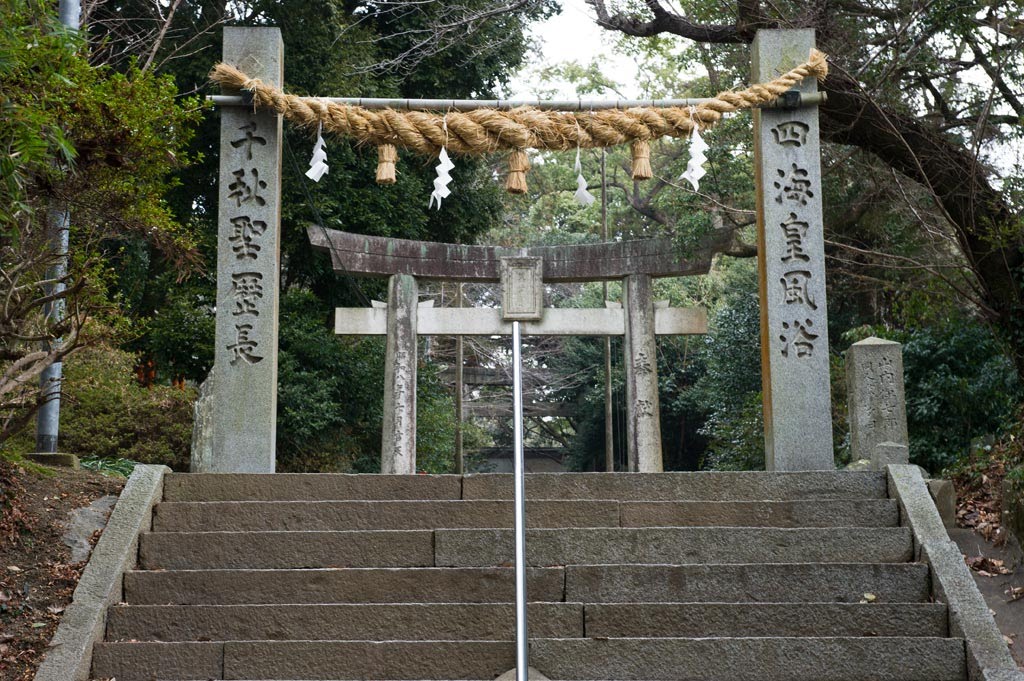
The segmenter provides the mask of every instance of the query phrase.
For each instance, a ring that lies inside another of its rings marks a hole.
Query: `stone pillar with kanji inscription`
[[[634,472],[659,472],[663,470],[660,424],[660,418],[653,296],[650,275],[628,275],[623,282],[623,304],[625,315],[624,360],[625,365],[627,421],[626,425],[628,470]]]
[[[761,312],[761,337],[766,469],[771,471],[834,470],[831,410],[818,113],[816,106],[791,109],[762,109],[754,111],[756,194],[758,203],[758,257]],[[814,31],[810,29],[791,30],[758,30],[752,49],[752,82],[766,82],[806,61],[814,44]],[[809,77],[795,88],[803,93],[817,92],[817,83]]]
[[[252,107],[221,107],[221,139],[220,154],[215,361],[217,373],[212,402],[212,455],[208,471],[274,473],[277,396],[278,307],[280,254],[281,141],[282,125],[280,116],[270,112],[254,112]],[[266,83],[281,87],[283,77],[283,46],[278,28],[264,27],[224,27],[223,61]]]
[[[875,467],[887,463],[907,463],[906,457],[909,444],[906,416],[901,343],[870,337],[852,345],[846,354],[847,394],[852,460],[870,459]],[[892,452],[902,446],[901,459],[893,460]],[[880,456],[879,447],[884,444],[882,450],[886,453]]]
[[[413,276],[398,273],[389,278],[387,313],[387,332],[384,389],[381,466],[381,474],[416,474],[417,347],[418,284]]]

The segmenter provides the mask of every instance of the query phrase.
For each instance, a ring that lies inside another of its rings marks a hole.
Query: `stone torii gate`
[[[754,110],[754,145],[758,211],[758,256],[766,468],[778,471],[833,469],[833,459],[818,114],[815,106]],[[278,308],[280,257],[281,115],[249,104],[221,107],[221,133],[215,360],[216,376],[211,397],[210,436],[209,470],[223,472],[273,472],[275,467]],[[626,270],[623,262],[655,261],[672,247],[655,241],[603,245],[586,257],[573,257],[577,280],[625,279],[627,306],[620,322],[634,366],[638,358],[653,357],[653,332],[658,316],[650,303],[650,277],[671,275],[657,268]],[[282,85],[283,50],[278,29],[265,27],[225,27],[223,60],[266,84]],[[753,44],[751,82],[766,82],[804,62],[814,44],[814,30],[759,30]],[[421,317],[414,313],[417,272],[381,269],[377,274],[395,275],[391,283],[394,317],[408,320],[401,343],[408,347]],[[446,266],[460,259],[469,280],[498,281],[498,257],[477,261],[461,254],[477,253],[473,247],[443,246]],[[544,281],[558,281],[566,266],[557,249],[542,255]],[[656,389],[650,418],[636,418],[630,442],[643,440],[657,422]],[[629,395],[630,403],[652,393],[640,374],[634,370]],[[358,270],[358,258],[370,261],[381,256],[356,248],[346,252],[356,260],[344,262],[347,270]],[[814,78],[806,78],[794,88],[805,95],[818,91]],[[329,238],[317,245],[330,248],[335,261],[346,250]],[[597,313],[601,333],[620,324]],[[445,313],[439,309],[423,317],[424,329],[430,326],[428,318]],[[707,272],[707,262],[700,262],[690,273]],[[390,240],[390,248],[401,252],[402,244]],[[224,95],[239,95],[240,91],[225,89]],[[492,332],[494,319],[482,322]]]
[[[416,376],[418,335],[475,336],[511,335],[511,320],[521,320],[524,335],[623,336],[627,401],[626,440],[629,471],[661,472],[662,458],[655,335],[706,334],[707,321],[704,309],[660,307],[652,298],[651,278],[703,274],[710,269],[710,254],[690,260],[676,255],[670,239],[657,239],[584,245],[525,248],[520,249],[435,243],[360,235],[311,226],[307,232],[313,246],[330,252],[335,270],[355,276],[389,276],[388,301],[385,307],[336,309],[336,333],[343,335],[387,335],[381,473],[415,474],[416,450]],[[458,282],[502,282],[502,308],[436,308],[418,303],[418,281],[424,279]],[[618,280],[623,282],[624,300],[621,308],[567,309],[543,308],[543,283]]]

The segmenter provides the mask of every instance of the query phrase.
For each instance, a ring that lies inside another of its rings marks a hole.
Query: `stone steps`
[[[914,561],[914,539],[879,473],[531,474],[527,480],[531,664],[552,679],[754,681],[964,681],[966,658],[963,640],[949,637],[948,608],[933,601],[929,566]],[[194,475],[168,475],[151,531],[140,536],[138,568],[124,574],[123,603],[108,610],[105,641],[94,647],[93,676],[127,681],[227,679],[412,680],[491,679],[515,666],[510,476]]]
[[[929,568],[920,564],[812,564],[794,564],[618,565],[533,568],[528,572],[528,592],[531,600],[583,602],[859,602],[865,593],[872,593],[879,602],[924,602],[930,598]],[[124,580],[125,601],[135,604],[377,603],[396,602],[511,602],[514,597],[514,577],[512,568],[365,568],[361,569],[128,571]]]
[[[848,499],[884,499],[888,497],[885,475],[878,472],[806,472],[784,473],[745,472],[710,473],[618,473],[612,476],[601,473],[538,473],[529,475],[526,484],[527,498],[560,500],[729,501]],[[166,477],[164,501],[244,501],[347,500],[510,499],[512,495],[512,479],[510,474],[448,475],[427,476],[316,474],[172,474]]]
[[[250,531],[408,530],[442,528],[454,529],[510,527],[514,518],[510,500],[435,500],[431,501],[277,501],[173,502],[160,504],[155,512],[153,530],[161,532]],[[691,527],[695,526],[794,527],[896,527],[899,522],[898,506],[893,499],[855,499],[818,501],[737,501],[727,502],[691,501],[659,502],[604,500],[531,500],[527,502],[527,526],[538,528],[586,527]]]
[[[297,604],[212,606],[118,606],[109,611],[106,637],[108,641],[192,641],[287,640],[513,640],[516,614],[512,603],[476,604],[390,604]],[[831,637],[870,636],[943,637],[947,635],[946,607],[940,604],[880,603],[847,604],[827,603],[692,603],[600,604],[531,602],[528,607],[530,635],[535,638],[614,638],[806,636]]]
[[[162,532],[143,534],[140,543],[140,565],[146,569],[242,569],[356,567],[483,567],[507,565],[513,558],[513,531],[490,529],[458,529],[454,530],[415,530],[300,532]],[[540,567],[573,564],[669,563],[676,564],[769,562],[905,562],[913,556],[913,541],[909,528],[685,528],[591,528],[535,529],[527,531],[527,565]]]
[[[553,679],[623,679],[727,681],[866,681],[964,681],[966,669],[963,641],[945,638],[870,637],[698,638],[538,639],[531,642],[531,664]],[[94,651],[94,668],[121,681],[147,681],[153,678],[207,679],[211,678],[312,679],[488,679],[515,665],[515,653],[512,641],[230,641],[175,643],[138,642],[97,644]]]

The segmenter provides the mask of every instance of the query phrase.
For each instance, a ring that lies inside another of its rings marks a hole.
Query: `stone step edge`
[[[894,606],[946,606],[940,602],[900,601],[847,602],[827,601],[768,601],[746,602],[724,601],[617,601],[613,602],[595,601],[532,601],[528,604],[579,606],[605,606],[610,605],[626,607],[632,606],[645,607],[678,606],[720,606],[725,605],[747,607],[770,606],[817,606],[862,607],[867,608],[879,605]],[[343,606],[348,607],[382,607],[405,606],[428,607],[473,606],[512,606],[514,601],[451,601],[439,602],[398,601],[385,603],[377,602],[305,602],[210,604],[141,604],[121,603],[114,605],[111,609],[140,608],[264,608]]]
[[[776,568],[817,566],[826,568],[861,567],[921,566],[926,564],[913,561],[900,563],[882,562],[847,562],[802,563],[798,562],[697,563],[628,563],[616,564],[594,563],[572,563],[556,566],[527,566],[528,570],[563,570],[567,568],[596,568],[605,569],[623,567],[632,569],[639,568],[723,568],[734,569],[743,567]],[[515,570],[510,566],[425,566],[423,567],[329,567],[307,568],[211,568],[189,569],[160,569],[156,570],[138,569],[127,570],[125,574],[152,573],[156,574],[179,573],[271,572],[283,572],[348,571],[360,570],[365,571],[382,570],[405,571],[480,570]]]
[[[455,645],[460,644],[506,644],[513,645],[513,641],[498,641],[482,639],[468,639],[457,641],[438,639],[405,640],[401,639],[390,640],[330,639],[317,640],[301,639],[278,641],[259,639],[196,642],[192,641],[135,641],[101,642],[96,645],[111,646],[156,645],[165,646],[188,645],[204,645],[257,643],[270,645],[279,644],[309,643],[323,645],[342,643],[369,644],[383,646],[394,644],[414,644],[418,646],[433,644]],[[754,636],[748,637],[603,637],[599,639],[575,638],[528,637],[530,641],[555,641],[578,642],[582,640],[629,642],[647,642],[670,643],[674,641],[744,641],[749,640],[805,642],[810,641],[841,641],[866,639],[882,641],[947,640],[961,641],[965,640],[956,636],[938,637],[876,636],[780,637]]]

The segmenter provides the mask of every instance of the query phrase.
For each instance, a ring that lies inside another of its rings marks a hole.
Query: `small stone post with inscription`
[[[814,106],[794,109],[754,109],[756,195],[758,204],[758,258],[761,313],[761,339],[766,468],[770,471],[834,470],[825,274],[818,112]],[[758,30],[753,45],[751,82],[766,82],[806,61],[815,41],[813,29],[794,30]],[[817,83],[810,77],[796,87],[802,93],[817,92]]]
[[[628,471],[646,473],[663,471],[655,328],[655,315],[651,279],[650,275],[636,274],[625,277],[623,284],[623,304],[625,315],[624,359],[626,378],[626,401],[627,421],[626,426]]]
[[[381,474],[416,474],[417,348],[418,286],[416,279],[410,275],[396,274],[389,278],[387,313],[387,331],[383,414]]]
[[[846,354],[848,413],[851,438],[852,460],[871,459],[873,469],[879,470],[889,463],[907,463],[909,441],[907,428],[901,344],[895,342],[871,337],[852,345]]]
[[[215,360],[217,375],[212,398],[212,458],[208,470],[215,472],[274,473],[276,432],[281,170],[281,116],[269,111],[254,112],[251,107],[222,107],[221,114]],[[281,87],[283,78],[283,47],[279,29],[266,27],[224,27],[223,61],[266,83]]]

